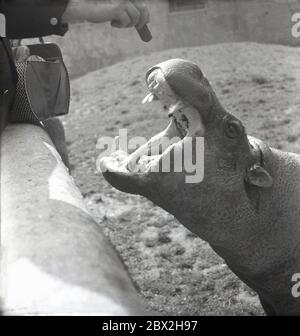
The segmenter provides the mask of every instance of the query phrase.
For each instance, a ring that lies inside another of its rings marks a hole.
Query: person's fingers
[[[116,10],[116,12],[114,20],[112,20],[112,24],[114,27],[123,28],[127,28],[136,26],[139,23],[140,19],[140,13],[138,9],[130,2],[126,2],[126,3],[119,6]]]
[[[128,14],[127,11],[123,10],[119,10],[115,16],[115,18],[116,19],[112,20],[111,24],[113,27],[122,28],[130,26],[131,22],[131,19]]]
[[[131,22],[129,26],[126,27],[133,27],[137,25],[139,23],[141,14],[138,8],[135,7],[133,3],[129,2],[126,6],[126,10],[131,20]]]
[[[139,30],[145,26],[145,25],[149,23],[150,19],[150,14],[148,8],[145,6],[141,6],[140,11],[140,19],[137,25],[136,26],[137,29]]]
[[[150,20],[150,14],[148,9],[146,5],[142,2],[138,0],[131,0],[131,1],[138,10],[140,14],[140,18],[139,21],[136,26],[138,30],[145,26]]]

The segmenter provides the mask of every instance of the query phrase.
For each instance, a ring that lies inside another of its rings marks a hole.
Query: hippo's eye
[[[225,132],[226,136],[232,139],[239,137],[240,133],[241,133],[241,129],[240,124],[236,121],[228,121],[226,124],[225,128]]]

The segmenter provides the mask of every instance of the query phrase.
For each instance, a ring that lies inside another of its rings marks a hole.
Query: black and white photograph
[[[217,316],[300,316],[300,0],[0,0],[0,229],[0,318],[19,316],[80,316],[106,317],[105,323],[98,322],[100,334],[119,332],[125,335],[146,331],[196,331],[198,317]],[[128,317],[132,323],[117,323],[114,317]],[[141,325],[133,317],[149,317],[147,324]]]

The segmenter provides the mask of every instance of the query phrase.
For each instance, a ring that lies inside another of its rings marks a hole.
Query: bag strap
[[[0,135],[6,126],[9,121],[9,114],[13,104],[16,92],[16,87],[18,79],[16,70],[15,65],[13,61],[11,52],[9,42],[6,38],[0,37],[0,73]]]
[[[11,69],[12,75],[15,83],[17,83],[18,78],[17,73],[15,66],[15,63],[12,54],[12,52],[9,40],[5,37],[0,37],[3,43],[4,48],[5,48]]]
[[[6,19],[4,14],[2,13],[0,13],[0,37],[2,41],[4,48],[6,51],[7,57],[9,58],[9,62],[11,67],[12,75],[14,79],[15,83],[17,83],[17,79],[18,79],[16,70],[12,54],[10,43],[6,36]],[[0,1],[0,4],[2,8],[2,1]]]

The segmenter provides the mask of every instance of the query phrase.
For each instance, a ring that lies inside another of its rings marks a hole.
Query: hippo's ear
[[[246,181],[252,185],[263,188],[268,188],[272,187],[273,183],[273,179],[272,177],[265,168],[258,164],[256,164],[248,168],[247,172]]]

